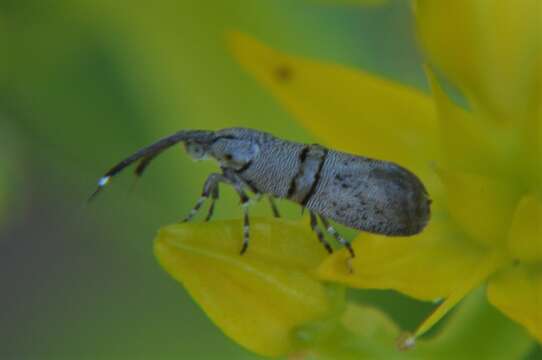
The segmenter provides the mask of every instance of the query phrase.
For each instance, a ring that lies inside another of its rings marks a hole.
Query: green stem
[[[479,289],[466,298],[463,303],[449,321],[435,337],[424,342],[420,341],[417,347],[413,352],[421,358],[450,359],[518,359],[525,357],[533,348],[535,343],[523,328],[506,317],[486,301],[485,289]]]

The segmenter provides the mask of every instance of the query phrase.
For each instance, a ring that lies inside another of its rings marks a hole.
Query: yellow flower
[[[242,227],[239,221],[215,221],[207,223],[172,225],[161,229],[155,243],[155,253],[162,267],[184,286],[212,320],[229,336],[248,349],[267,356],[277,356],[294,351],[296,347],[294,329],[310,321],[321,318],[333,310],[335,295],[311,274],[327,253],[307,230],[308,223],[298,223],[284,220],[271,222],[251,219],[251,246],[245,255],[240,256]]]
[[[419,0],[414,5],[419,38],[429,59],[426,68],[433,96],[360,71],[284,54],[240,33],[231,34],[231,44],[238,61],[276,97],[304,125],[332,147],[372,157],[394,161],[414,171],[425,182],[434,201],[432,222],[423,233],[415,237],[393,238],[363,234],[354,243],[357,256],[353,262],[354,274],[345,266],[346,252],[341,251],[325,259],[317,271],[322,279],[360,288],[394,289],[423,300],[445,299],[414,333],[415,338],[425,333],[470,291],[484,283],[489,301],[509,317],[524,326],[538,341],[542,341],[542,170],[541,65],[540,61],[542,8],[536,0],[506,1],[482,1],[462,0],[443,2]],[[466,107],[458,105],[443,89],[443,84],[459,89],[467,103]]]

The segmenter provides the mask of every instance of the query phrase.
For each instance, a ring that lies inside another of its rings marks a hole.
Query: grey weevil
[[[216,131],[194,130],[182,130],[141,149],[112,167],[98,182],[98,187],[89,200],[108,184],[111,178],[133,163],[139,161],[135,171],[136,176],[141,176],[151,162],[166,149],[178,143],[184,143],[187,153],[195,159],[214,158],[220,165],[221,173],[211,173],[204,184],[201,196],[183,221],[191,220],[206,200],[211,197],[211,202],[205,222],[210,220],[213,214],[215,203],[219,196],[219,183],[230,184],[240,197],[244,215],[242,255],[246,250],[249,242],[248,190],[258,196],[267,195],[274,215],[279,216],[273,198],[288,199],[299,204],[309,212],[311,227],[320,241],[331,254],[332,249],[318,225],[318,217],[329,234],[349,250],[351,257],[355,256],[352,246],[330,225],[328,219],[358,230],[391,236],[409,236],[421,232],[429,220],[431,201],[423,184],[413,173],[396,164],[328,149],[318,144],[307,145],[280,139],[268,133],[246,128],[229,128]]]

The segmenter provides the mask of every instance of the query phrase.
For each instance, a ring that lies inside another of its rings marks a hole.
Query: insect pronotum
[[[201,196],[183,221],[191,220],[206,200],[211,198],[211,203],[205,221],[210,220],[213,214],[215,203],[219,196],[219,183],[230,184],[239,195],[244,215],[242,255],[246,250],[249,242],[248,190],[257,195],[268,195],[274,216],[279,216],[273,198],[290,199],[309,211],[311,228],[328,251],[333,252],[318,224],[318,218],[329,234],[349,250],[351,257],[355,256],[352,246],[329,224],[328,218],[353,229],[391,236],[405,236],[417,234],[426,226],[430,216],[430,200],[423,184],[413,173],[394,163],[372,159],[332,150],[316,144],[309,145],[287,141],[264,132],[245,128],[229,128],[217,131],[183,130],[141,149],[112,167],[98,182],[98,186],[91,199],[117,174],[134,162],[139,162],[135,170],[136,176],[141,176],[151,161],[168,148],[180,142],[184,144],[189,155],[196,159],[213,158],[220,164],[221,173],[211,173],[204,184]]]

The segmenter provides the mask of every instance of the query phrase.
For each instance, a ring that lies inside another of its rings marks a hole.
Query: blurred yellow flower
[[[537,340],[542,342],[542,193],[542,128],[540,83],[542,67],[540,61],[542,8],[536,0],[522,0],[517,2],[460,0],[451,2],[420,1],[414,4],[420,42],[428,56],[427,73],[433,94],[432,98],[414,89],[335,64],[327,64],[281,53],[243,34],[233,33],[230,37],[233,52],[242,66],[254,76],[306,127],[335,148],[397,162],[418,174],[426,184],[434,201],[432,222],[421,235],[408,238],[393,238],[364,234],[354,244],[357,256],[352,263],[354,275],[345,266],[346,253],[342,250],[325,259],[317,271],[322,279],[361,288],[394,289],[417,298],[427,300],[446,299],[415,332],[414,338],[424,334],[470,291],[487,281],[488,300],[509,317],[523,325]],[[454,102],[443,89],[443,83],[451,84],[461,91],[468,103],[467,109]]]

